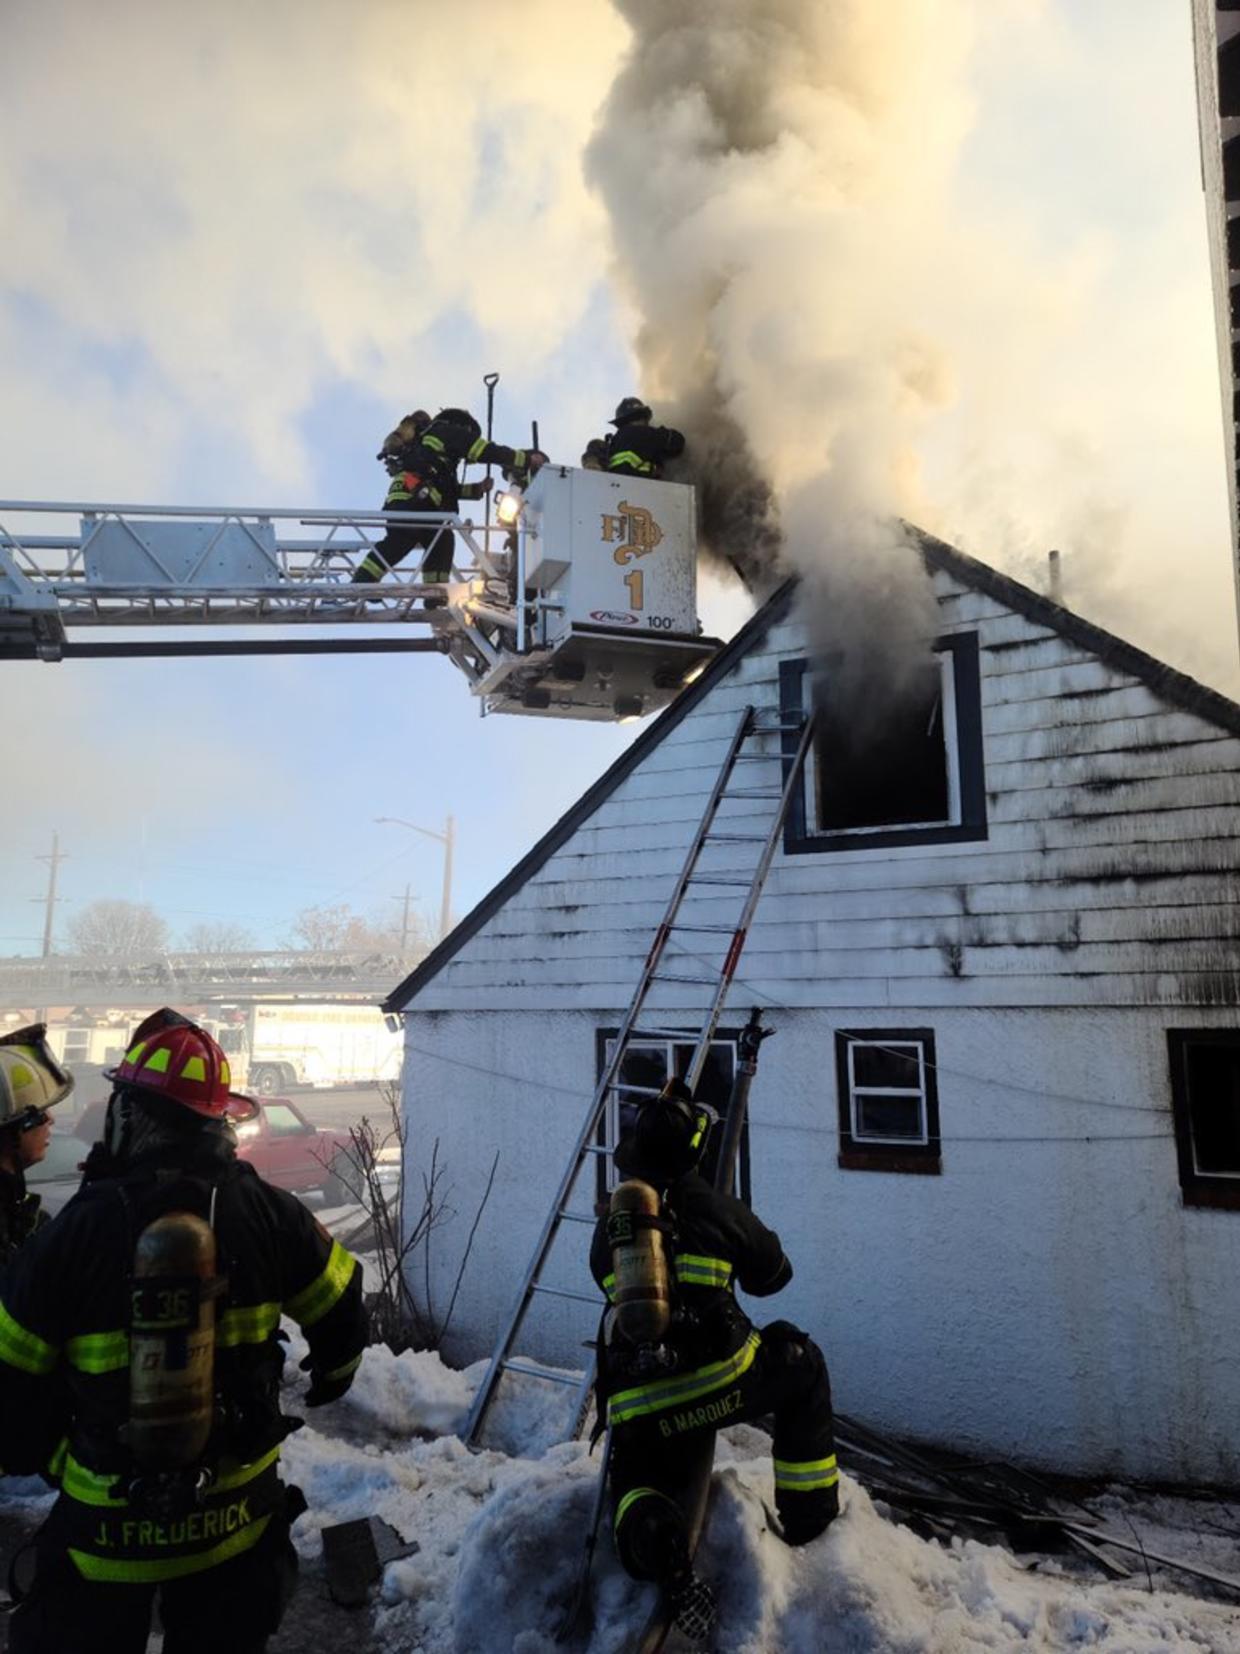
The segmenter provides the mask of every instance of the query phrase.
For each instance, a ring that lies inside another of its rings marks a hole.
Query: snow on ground
[[[348,1398],[311,1412],[299,1405],[305,1381],[296,1369],[305,1345],[293,1338],[284,1407],[308,1420],[284,1447],[285,1478],[302,1486],[311,1507],[294,1527],[294,1542],[308,1563],[318,1562],[323,1526],[377,1514],[420,1549],[386,1568],[371,1627],[357,1621],[350,1649],[379,1648],[390,1654],[561,1654],[553,1637],[575,1582],[597,1482],[598,1460],[581,1441],[554,1442],[565,1426],[566,1393],[516,1374],[505,1377],[487,1428],[498,1447],[470,1453],[457,1436],[486,1363],[455,1372],[434,1355],[368,1350]],[[741,1425],[719,1438],[712,1503],[699,1563],[718,1591],[722,1615],[717,1654],[976,1654],[992,1650],[1055,1654],[1240,1654],[1240,1600],[1194,1595],[1186,1576],[1135,1564],[1132,1582],[1115,1583],[1065,1558],[1016,1557],[1001,1548],[964,1540],[942,1546],[887,1520],[860,1485],[843,1478],[843,1515],[819,1541],[792,1552],[767,1528],[765,1506],[773,1500],[768,1437]],[[1240,1503],[1170,1498],[1115,1486],[1090,1505],[1115,1533],[1229,1574],[1240,1574]],[[591,1654],[620,1654],[644,1616],[650,1597],[620,1571],[604,1531],[595,1560]],[[0,1518],[35,1527],[51,1500],[37,1479],[0,1481]],[[302,1642],[303,1654],[342,1654],[337,1621],[324,1620],[323,1642]],[[301,1591],[323,1589],[313,1568]]]
[[[287,1476],[302,1486],[312,1507],[294,1529],[295,1542],[307,1558],[319,1552],[324,1524],[376,1513],[421,1549],[386,1568],[374,1624],[377,1643],[398,1654],[558,1654],[554,1634],[574,1584],[595,1491],[598,1461],[580,1441],[543,1447],[556,1422],[546,1383],[508,1375],[492,1415],[501,1449],[470,1453],[456,1436],[486,1364],[455,1372],[427,1353],[398,1356],[369,1350],[348,1399],[315,1413],[286,1447]],[[699,1560],[719,1592],[722,1615],[719,1654],[967,1654],[984,1650],[1100,1650],[1110,1654],[1240,1654],[1240,1602],[1187,1595],[1185,1577],[1138,1568],[1129,1584],[1084,1574],[1060,1558],[1017,1558],[1002,1548],[962,1540],[945,1547],[886,1520],[861,1486],[844,1477],[842,1516],[817,1543],[792,1552],[767,1528],[764,1506],[773,1499],[767,1436],[743,1425],[720,1438],[711,1513]],[[1240,1573],[1240,1505],[1151,1497],[1118,1487],[1093,1506],[1117,1533],[1233,1574]],[[650,1599],[621,1572],[604,1535],[595,1560],[592,1654],[620,1654]]]

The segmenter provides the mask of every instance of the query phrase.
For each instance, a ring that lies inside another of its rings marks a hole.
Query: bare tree
[[[83,954],[131,958],[156,956],[164,952],[168,944],[168,926],[150,905],[119,899],[100,899],[89,904],[69,922],[68,930],[75,950]]]
[[[395,1354],[407,1349],[438,1349],[446,1337],[481,1216],[490,1197],[500,1157],[497,1151],[459,1263],[447,1309],[440,1318],[431,1298],[430,1239],[433,1232],[456,1212],[447,1203],[452,1188],[444,1186],[445,1171],[438,1159],[438,1140],[433,1144],[429,1169],[422,1173],[421,1200],[408,1199],[405,1137],[399,1086],[389,1083],[380,1088],[388,1114],[380,1129],[366,1117],[350,1130],[350,1148],[336,1151],[329,1167],[340,1191],[363,1207],[362,1221],[345,1243],[374,1253],[375,1269],[367,1275],[373,1285],[366,1295],[373,1341],[385,1343]],[[412,1285],[412,1263],[419,1246],[424,1250],[424,1301],[419,1302]]]
[[[346,903],[308,908],[299,913],[293,925],[294,945],[311,951],[324,952],[342,951],[383,953],[395,955],[402,953],[402,929],[383,919],[370,918],[355,913]],[[425,953],[424,927],[420,916],[411,916],[410,932],[405,941],[405,953],[414,948]]]
[[[188,951],[207,954],[253,951],[255,945],[253,935],[242,925],[229,921],[215,921],[193,925],[185,934],[185,946]]]

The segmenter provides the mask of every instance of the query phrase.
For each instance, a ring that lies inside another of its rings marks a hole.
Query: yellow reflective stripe
[[[58,1352],[57,1348],[24,1327],[0,1304],[0,1360],[27,1373],[41,1375],[51,1372],[56,1363]]]
[[[216,1333],[217,1345],[230,1347],[245,1343],[255,1344],[264,1342],[279,1325],[281,1306],[272,1302],[250,1306],[226,1309],[219,1318]]]
[[[685,1285],[698,1285],[721,1288],[727,1288],[733,1273],[733,1265],[726,1260],[705,1256],[685,1254],[677,1254],[674,1261],[675,1274],[678,1282]]]
[[[389,566],[381,556],[372,552],[365,557],[360,566],[364,570],[373,573],[380,578],[389,571]]]
[[[206,1076],[204,1058],[195,1055],[187,1060],[181,1072],[181,1078],[196,1080],[205,1082]]]
[[[314,1325],[328,1313],[340,1299],[350,1282],[357,1265],[356,1260],[334,1240],[325,1268],[315,1280],[285,1303],[284,1309],[304,1329]]]
[[[443,441],[439,438],[428,433],[423,433],[420,440],[423,445],[431,450],[441,454],[445,452]]]
[[[147,1048],[149,1041],[139,1041],[127,1052],[124,1060],[128,1063],[132,1064],[136,1064],[143,1051]]]
[[[124,1485],[120,1472],[96,1472],[83,1465],[70,1453],[65,1456],[62,1485],[63,1492],[78,1502],[92,1506],[118,1509],[127,1507],[128,1502],[123,1493],[114,1491]],[[245,1485],[263,1473],[278,1459],[280,1449],[278,1445],[256,1461],[236,1467],[218,1476],[207,1490],[211,1494],[228,1491]]]
[[[613,1521],[613,1531],[618,1532],[620,1525],[626,1514],[633,1504],[644,1497],[654,1497],[663,1499],[671,1503],[669,1496],[652,1487],[639,1487],[632,1490],[623,1497],[617,1505]]]
[[[619,1392],[609,1400],[610,1423],[618,1424],[633,1418],[679,1407],[707,1395],[739,1378],[752,1365],[760,1344],[760,1335],[752,1332],[743,1346],[731,1356],[688,1373]]]
[[[65,1346],[65,1355],[70,1364],[82,1372],[97,1374],[118,1370],[129,1365],[129,1337],[127,1331],[121,1330],[79,1335],[68,1340]]]
[[[839,1480],[836,1456],[831,1455],[824,1459],[798,1462],[774,1460],[775,1487],[795,1491],[807,1491],[835,1486]]]
[[[227,1060],[221,1059],[220,1064],[220,1079],[222,1084],[226,1086],[231,1085],[231,1073],[230,1066]]]
[[[472,462],[479,458],[488,445],[488,440],[484,437],[479,436],[471,445],[466,456],[468,462]]]
[[[165,1560],[112,1559],[71,1548],[69,1554],[78,1570],[87,1579],[120,1583],[153,1583],[207,1570],[251,1548],[261,1537],[270,1520],[268,1513],[208,1550]]]
[[[610,458],[608,463],[609,469],[618,467],[623,464],[627,464],[644,473],[651,473],[654,468],[652,461],[646,460],[634,452],[625,450],[615,453]]]
[[[323,1374],[324,1379],[328,1381],[335,1381],[343,1378],[353,1373],[359,1367],[362,1360],[362,1354],[359,1353],[356,1357],[340,1366]]]
[[[52,1481],[58,1484],[63,1475],[68,1453],[68,1438],[63,1436],[50,1456],[44,1474]]]
[[[602,1289],[609,1300],[614,1299],[616,1292],[616,1278],[614,1272],[608,1274],[603,1278]]]
[[[170,1048],[163,1047],[156,1050],[142,1064],[143,1069],[148,1069],[154,1072],[167,1072],[170,1063],[171,1053]]]

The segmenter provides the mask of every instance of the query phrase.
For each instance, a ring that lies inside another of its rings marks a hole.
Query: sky
[[[267,0],[267,4],[48,0],[6,10],[0,78],[0,364],[0,498],[376,508],[386,480],[372,455],[392,423],[413,405],[483,404],[482,375],[497,370],[496,437],[520,443],[537,417],[544,448],[571,459],[630,390],[678,399],[692,393],[692,360],[672,371],[649,343],[702,279],[729,295],[711,321],[728,405],[779,488],[863,477],[867,509],[894,509],[1036,585],[1051,546],[1062,549],[1070,604],[1216,687],[1240,693],[1219,392],[1199,167],[1188,5],[1158,0],[904,0],[878,8],[858,0],[617,0],[461,0],[450,9],[415,0]],[[0,955],[37,952],[51,833],[65,852],[56,932],[98,896],[149,901],[179,936],[199,922],[230,921],[279,946],[303,907],[336,903],[394,918],[407,883],[429,922],[438,909],[438,847],[376,816],[458,828],[454,910],[464,914],[633,738],[633,729],[480,715],[462,677],[440,657],[344,657],[5,665],[4,749],[25,784],[0,838]],[[632,39],[673,18],[715,29],[735,89],[762,91],[773,140],[749,172],[701,173],[654,127],[647,156],[612,98]],[[751,609],[745,593],[704,572],[699,596],[707,631],[729,636]],[[642,230],[693,186],[695,266]],[[839,556],[838,490],[797,530],[808,555]],[[798,47],[786,59],[741,27],[757,13]]]

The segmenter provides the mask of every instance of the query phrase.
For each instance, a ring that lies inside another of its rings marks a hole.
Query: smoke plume
[[[912,439],[922,418],[947,395],[949,376],[936,346],[900,317],[899,295],[914,279],[916,220],[899,222],[905,204],[940,176],[967,121],[967,105],[953,90],[970,41],[969,6],[912,0],[895,17],[869,0],[614,0],[633,32],[629,55],[610,92],[588,154],[587,171],[611,214],[617,275],[637,314],[636,348],[644,394],[690,438],[684,476],[698,485],[701,532],[706,552],[731,564],[759,595],[791,567],[812,575],[823,646],[838,644],[881,603],[888,638],[932,630],[932,607],[894,518],[917,501]]]

